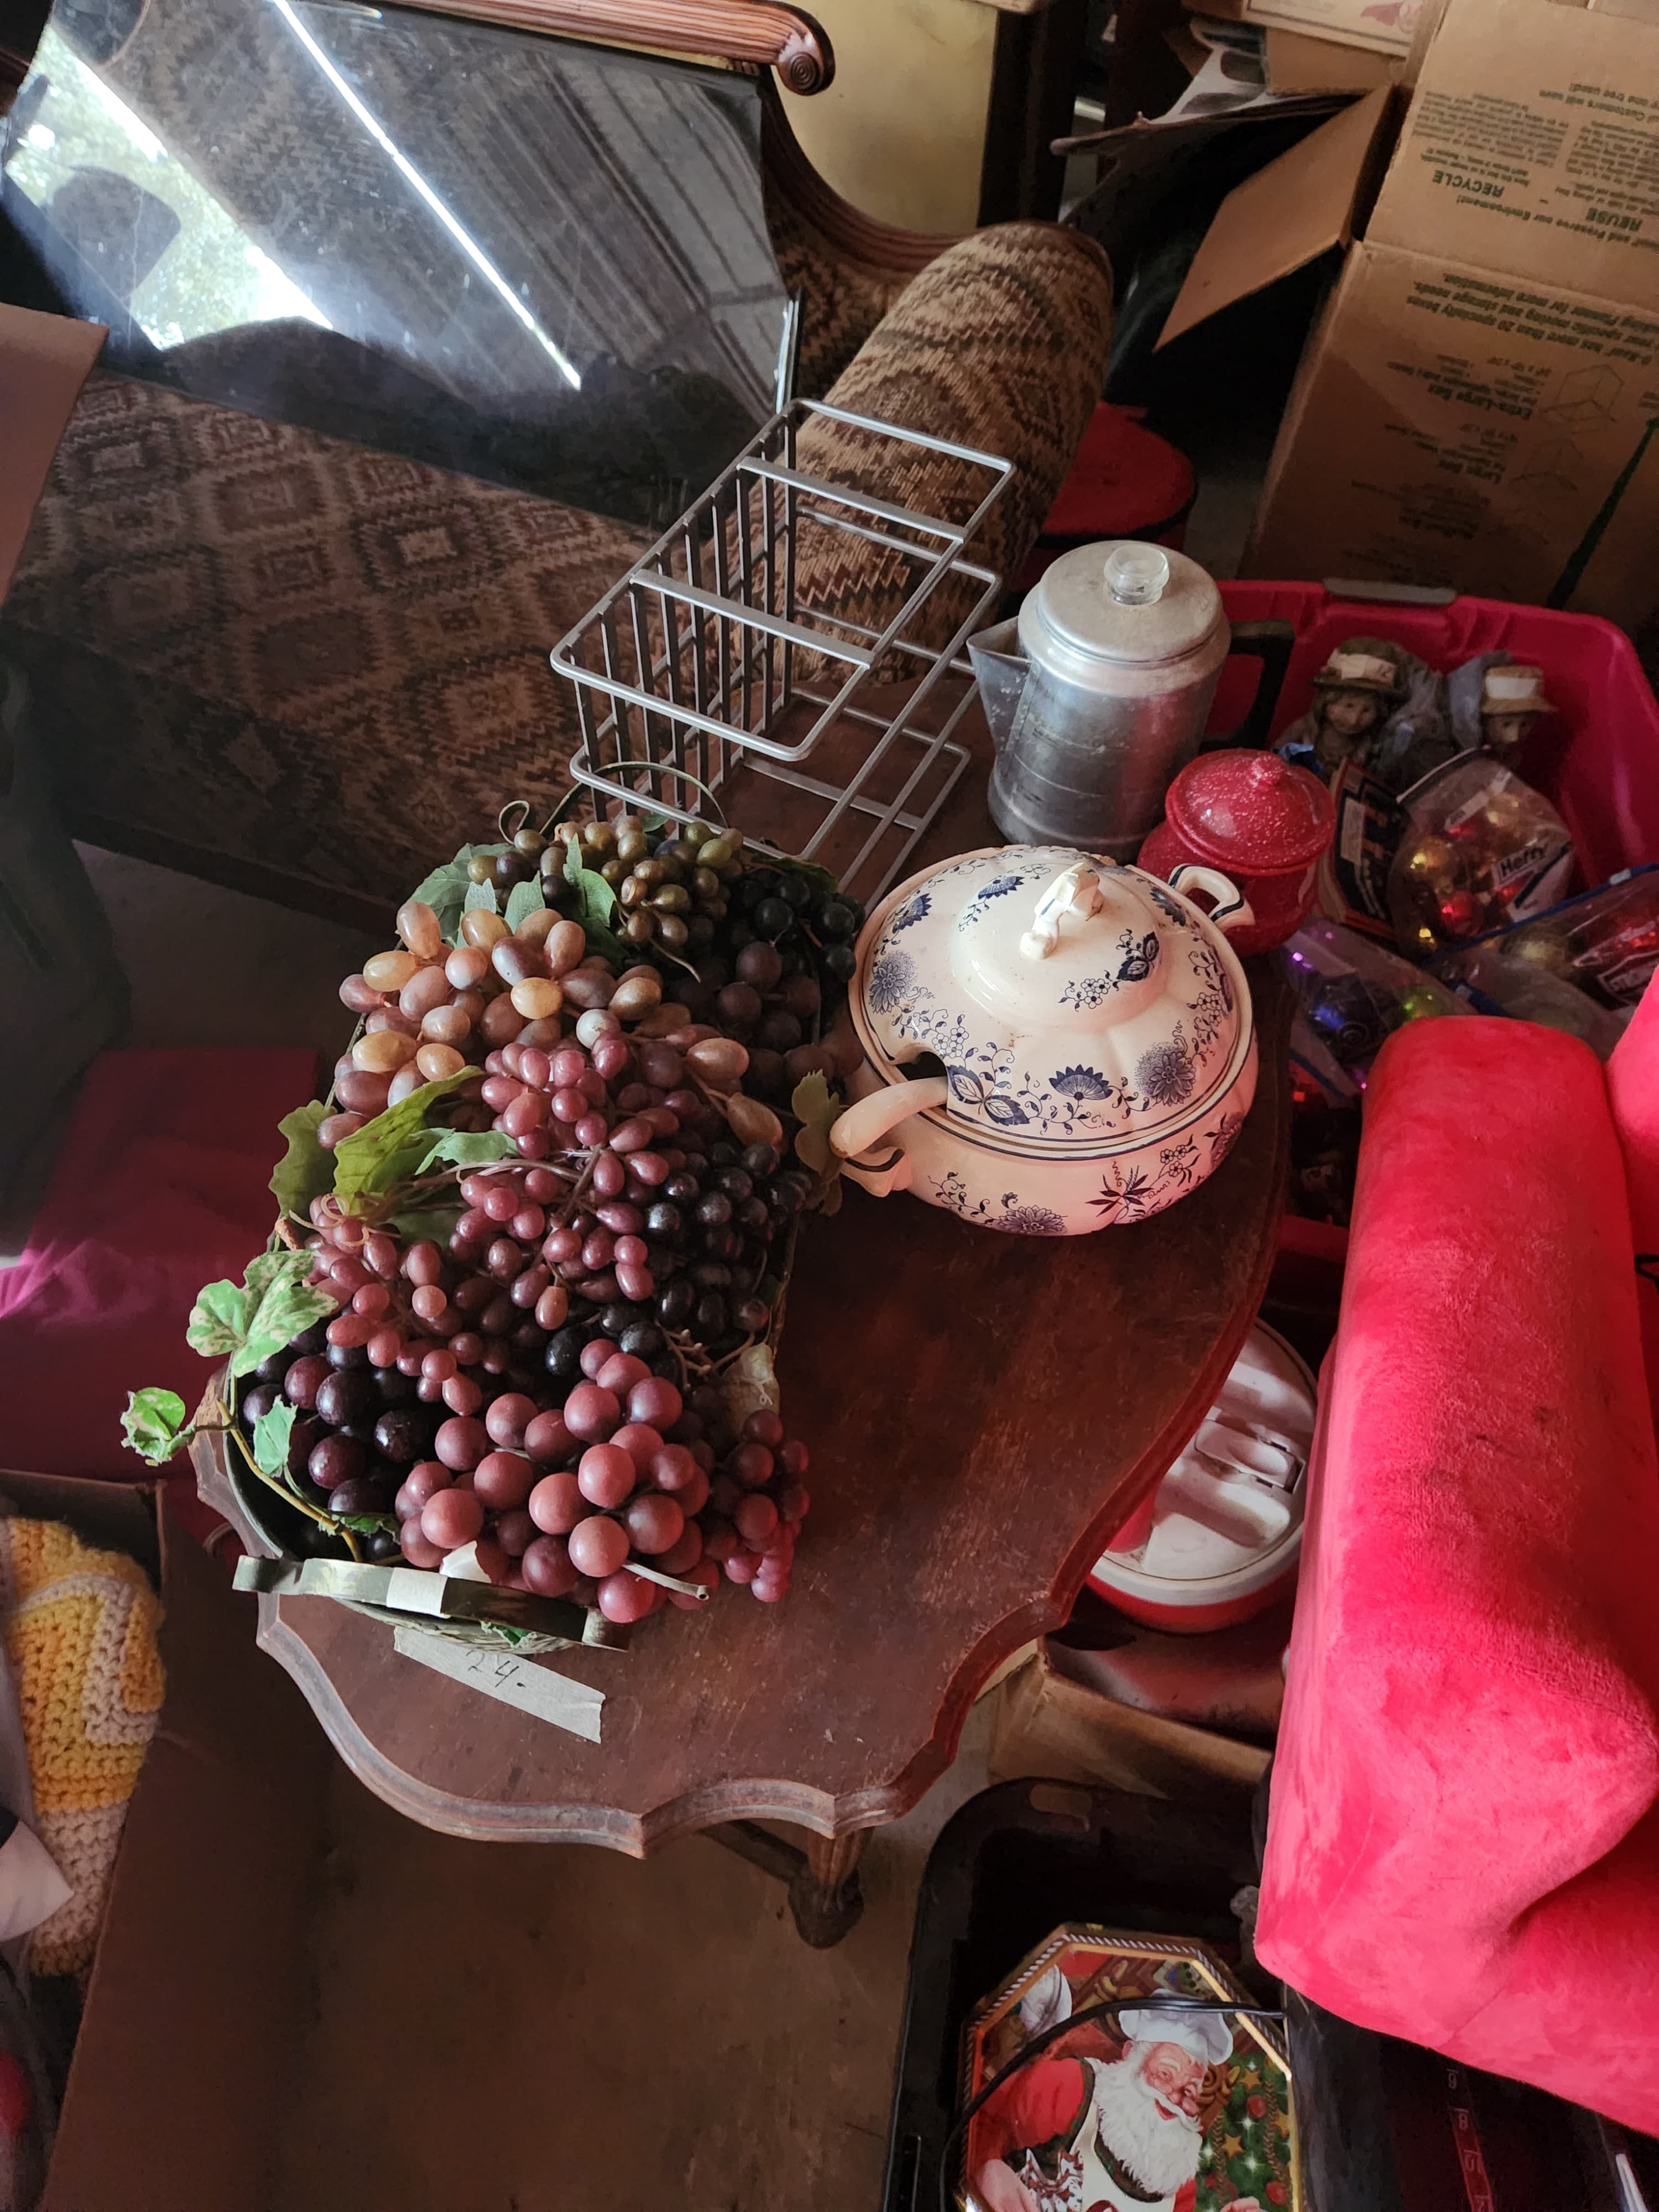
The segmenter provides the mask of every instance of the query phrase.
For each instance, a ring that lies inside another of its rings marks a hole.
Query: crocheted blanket
[[[164,1680],[157,1642],[160,1606],[143,1570],[128,1557],[88,1547],[61,1522],[0,1518],[0,1624],[21,1711],[39,1834],[74,1893],[34,1930],[31,1958],[33,1972],[47,1975],[84,1972],[91,1964],[127,1807],[161,1709]]]

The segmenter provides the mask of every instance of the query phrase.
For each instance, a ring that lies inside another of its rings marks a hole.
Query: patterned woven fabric
[[[828,396],[847,410],[999,455],[1015,463],[1013,476],[967,556],[1010,579],[1020,569],[1071,464],[1103,386],[1113,316],[1111,270],[1100,249],[1076,231],[1037,222],[996,226],[956,244],[909,284],[899,305],[876,329]],[[988,485],[985,471],[924,452],[895,474],[890,444],[831,423],[815,422],[800,437],[799,465],[951,521],[965,523]],[[915,568],[894,556],[873,561],[857,540],[814,532],[797,566],[801,591],[822,612],[878,630],[885,624],[915,579]],[[934,592],[916,629],[920,643],[945,645],[971,605],[974,591],[951,582]],[[915,672],[895,663],[892,676]]]
[[[34,1931],[30,1963],[38,1974],[82,1972],[90,1965],[126,1811],[161,1708],[164,1680],[156,1639],[160,1607],[142,1567],[124,1555],[91,1548],[61,1522],[0,1519],[0,1623],[18,1695],[35,1804],[35,1830],[75,1893]]]
[[[67,429],[0,623],[0,645],[31,672],[69,826],[94,840],[306,906],[397,901],[462,839],[483,836],[507,798],[552,804],[577,737],[573,693],[548,667],[547,653],[645,549],[646,535],[595,515],[122,378],[95,374]],[[1103,382],[1110,317],[1110,276],[1097,248],[1073,231],[1017,223],[956,245],[908,287],[831,394],[852,409],[1008,457],[1017,471],[974,556],[1008,576],[1017,571],[1067,469]],[[802,442],[802,465],[850,472],[889,498],[963,520],[973,498],[956,465],[927,455],[904,475],[876,477],[854,434],[817,429]],[[802,580],[818,605],[875,627],[901,581],[840,539],[803,554]],[[961,617],[941,592],[943,622],[929,641],[944,642]]]
[[[914,280],[906,274],[866,264],[833,246],[799,209],[780,193],[768,190],[767,216],[772,246],[786,289],[805,295],[795,388],[799,396],[820,398],[848,365],[868,335]]]
[[[556,799],[577,732],[571,694],[548,666],[547,653],[650,541],[626,525],[102,373],[92,379],[66,433],[5,609],[4,642],[33,673],[46,725],[65,739],[59,764],[67,818],[137,850],[186,854],[221,877],[246,861],[289,881],[301,904],[309,886],[331,886],[393,902],[464,837],[483,836],[505,798]]]

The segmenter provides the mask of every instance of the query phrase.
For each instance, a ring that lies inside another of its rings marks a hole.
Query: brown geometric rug
[[[119,831],[118,844],[312,905],[325,889],[393,902],[464,837],[481,837],[508,796],[553,804],[577,732],[570,688],[549,668],[547,653],[650,541],[625,525],[101,373],[91,380],[64,438],[8,601],[0,639],[30,672],[45,728],[58,734],[58,783],[71,827]]]

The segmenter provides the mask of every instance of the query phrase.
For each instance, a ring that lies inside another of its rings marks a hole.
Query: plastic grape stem
[[[295,1491],[260,1466],[234,1419],[225,1425],[211,1425],[212,1431],[231,1436],[254,1476],[316,1523],[344,1540],[354,1561],[362,1564],[362,1555],[355,1531],[299,1496]],[[208,1428],[210,1425],[198,1425],[198,1430]]]

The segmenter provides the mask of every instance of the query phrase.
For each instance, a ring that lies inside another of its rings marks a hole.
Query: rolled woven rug
[[[1011,460],[1014,474],[965,556],[1011,579],[1024,562],[1070,467],[1103,387],[1112,328],[1112,273],[1103,252],[1076,230],[1022,222],[991,228],[954,245],[911,282],[826,397],[836,407]],[[819,417],[802,431],[798,451],[800,469],[959,525],[969,519],[988,488],[985,471],[920,448],[895,469],[891,443]],[[799,599],[829,620],[883,629],[915,582],[915,566],[853,537],[809,528],[799,538],[796,575]],[[977,593],[952,580],[934,592],[909,635],[933,650],[948,644]],[[878,673],[896,679],[919,672],[897,656]]]

